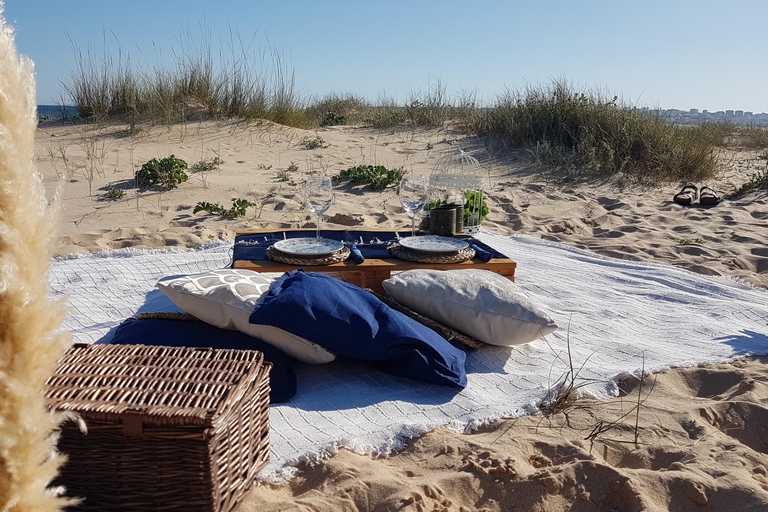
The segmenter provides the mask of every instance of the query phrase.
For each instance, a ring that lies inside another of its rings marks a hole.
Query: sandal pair
[[[693,185],[685,185],[673,198],[675,203],[685,206],[690,206],[698,196],[700,206],[714,206],[720,203],[721,199],[717,192],[713,189],[707,186],[705,186],[700,189]]]

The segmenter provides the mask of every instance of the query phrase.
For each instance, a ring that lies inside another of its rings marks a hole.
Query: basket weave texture
[[[62,358],[46,386],[47,405],[50,409],[77,413],[87,427],[87,436],[82,433],[78,422],[70,421],[62,425],[58,449],[69,456],[56,484],[66,486],[68,496],[85,498],[77,510],[157,510],[230,511],[237,505],[257,474],[267,464],[269,455],[268,420],[270,364],[264,362],[262,353],[254,351],[126,345],[74,345]]]
[[[298,256],[285,253],[271,246],[267,248],[267,257],[271,260],[294,265],[329,265],[345,261],[350,255],[350,249],[345,246],[338,250],[328,255],[322,256]]]
[[[441,264],[458,263],[472,259],[475,255],[475,251],[472,247],[467,247],[454,252],[446,253],[428,253],[410,249],[396,243],[386,248],[394,256],[401,259],[423,263],[437,263]]]

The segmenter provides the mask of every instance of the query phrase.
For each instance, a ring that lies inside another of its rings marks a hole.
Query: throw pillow
[[[516,284],[504,277],[490,271],[477,269],[445,270],[411,270],[402,272],[384,281],[383,286],[388,295],[398,302],[413,310],[486,343],[504,346],[509,346],[527,343],[556,330],[558,326],[545,311],[528,298]]]
[[[250,322],[275,326],[312,341],[334,353],[369,362],[381,370],[418,380],[461,388],[466,386],[465,353],[430,329],[386,305],[372,294],[358,287],[324,275],[294,271],[284,275],[270,289],[250,316]]]
[[[178,307],[203,321],[220,328],[237,330],[275,346],[299,361],[316,364],[326,363],[335,359],[335,355],[317,344],[270,325],[254,324],[249,323],[248,317],[262,296],[276,280],[253,271],[241,269],[220,269],[193,275],[164,278],[157,283],[157,287],[171,299]]]

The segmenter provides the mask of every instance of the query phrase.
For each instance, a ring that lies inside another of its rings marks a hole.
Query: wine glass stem
[[[319,235],[319,233],[320,219],[321,215],[317,215],[316,230],[316,238],[320,239]]]
[[[412,218],[412,236],[415,236],[415,215],[413,215]]]

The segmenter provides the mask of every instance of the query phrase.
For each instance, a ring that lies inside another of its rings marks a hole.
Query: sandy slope
[[[50,198],[58,191],[63,204],[59,255],[117,248],[191,247],[218,239],[231,239],[240,227],[313,227],[312,219],[300,200],[300,185],[306,173],[332,173],[357,164],[382,164],[428,174],[439,157],[459,147],[475,154],[488,178],[487,197],[491,212],[483,226],[505,233],[527,233],[622,258],[673,264],[702,273],[732,276],[768,289],[768,193],[754,193],[709,209],[678,206],[671,201],[680,184],[649,188],[625,182],[579,183],[554,179],[521,151],[470,138],[454,130],[378,130],[341,126],[309,132],[269,124],[222,124],[202,122],[173,127],[144,127],[138,135],[129,137],[124,126],[97,127],[45,122],[38,129],[35,156]],[[440,429],[412,442],[404,452],[380,461],[344,451],[281,488],[254,488],[240,510],[736,510],[768,510],[768,374],[763,357],[714,367],[676,370],[660,377],[640,410],[638,447],[633,444],[634,418],[625,418],[620,426],[601,435],[593,445],[584,439],[596,424],[613,421],[636,400],[636,388],[626,399],[595,403],[584,400],[563,415],[502,421],[468,437]],[[338,189],[335,203],[326,219],[343,226],[402,227],[409,223],[392,188],[377,193],[347,186]],[[225,161],[220,171],[193,177],[175,190],[136,191],[132,186],[133,171],[148,159],[172,154],[191,163],[218,155]],[[723,173],[709,185],[726,195],[748,180],[750,174],[768,165],[764,156],[737,148],[723,153]],[[200,200],[229,206],[232,198],[245,198],[259,205],[235,221],[191,211]],[[127,190],[123,200],[107,201],[102,198],[109,185]],[[328,145],[320,150],[305,150],[300,141],[320,136]],[[300,167],[281,182],[276,175],[293,163]]]
[[[344,451],[293,480],[288,487],[253,489],[240,509],[244,511],[311,510],[328,511],[355,510],[399,511],[506,511],[609,510],[632,511],[694,510],[699,511],[766,510],[768,503],[768,357],[708,367],[677,370],[650,378],[641,391],[637,381],[624,383],[628,396],[607,401],[580,400],[570,409],[551,418],[531,417],[500,421],[476,433],[462,436],[441,428],[411,442],[405,451],[384,460]],[[635,413],[619,419],[636,405],[638,394],[643,398],[638,424],[638,445],[634,445]],[[601,422],[607,429],[592,442],[586,438]]]

